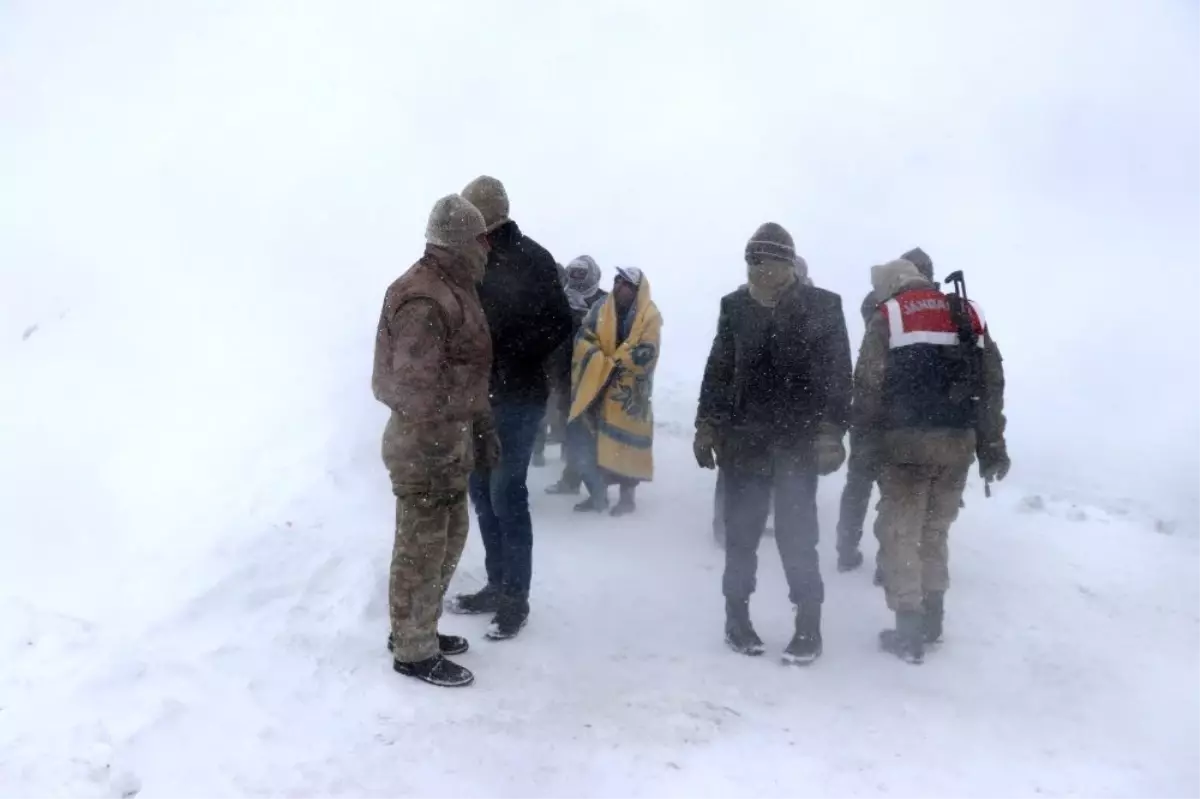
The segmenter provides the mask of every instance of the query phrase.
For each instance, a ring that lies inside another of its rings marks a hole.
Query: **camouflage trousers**
[[[437,635],[445,592],[456,569],[468,535],[469,523],[466,491],[447,494],[417,494],[397,497],[395,537],[389,584],[389,607],[395,659],[402,662],[413,662],[436,656],[439,651]]]
[[[882,567],[888,607],[895,612],[920,612],[925,592],[947,590],[949,583],[948,558],[948,532],[958,514],[970,465],[969,461],[960,465],[948,466],[901,464],[883,464],[879,473],[881,496],[874,532],[880,543],[879,561]]]

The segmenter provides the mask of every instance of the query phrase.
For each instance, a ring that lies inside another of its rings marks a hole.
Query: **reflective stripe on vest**
[[[889,349],[895,349],[922,344],[940,346],[957,346],[959,342],[957,333],[946,296],[934,289],[918,289],[905,292],[883,303],[882,307],[889,326]],[[977,345],[981,348],[985,346],[983,333],[987,330],[983,312],[977,303],[970,301],[971,322],[977,337]]]

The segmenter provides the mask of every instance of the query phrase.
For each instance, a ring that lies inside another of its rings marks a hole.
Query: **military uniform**
[[[457,566],[468,532],[467,478],[479,461],[494,462],[498,453],[487,397],[492,355],[490,334],[474,284],[481,279],[488,249],[476,239],[485,235],[482,214],[453,194],[436,205],[426,234],[429,242],[425,255],[387,290],[377,330],[372,386],[376,398],[392,410],[383,435],[382,454],[396,499],[395,537],[389,584],[390,638],[398,671],[441,685],[469,684],[471,672],[442,658],[448,637],[439,637],[437,628],[446,588]],[[460,652],[466,649],[465,641],[457,638],[451,645]]]
[[[847,476],[841,497],[837,531],[838,570],[845,571],[857,569],[864,559],[859,548],[872,493],[879,476],[878,454],[872,446],[872,442],[855,429],[850,433],[850,450],[847,465]],[[912,263],[925,278],[933,281],[933,262],[919,246],[901,257]],[[873,288],[862,301],[860,309],[864,324],[868,326],[880,303]],[[876,583],[882,585],[882,570],[877,558]]]
[[[964,309],[971,325],[967,343],[963,343],[952,315],[950,300],[908,262],[900,259],[872,271],[879,307],[869,323],[856,368],[852,421],[857,432],[878,455],[881,500],[875,530],[879,543],[887,603],[896,615],[896,628],[882,634],[884,647],[911,662],[920,662],[925,644],[940,638],[945,591],[948,587],[948,531],[957,516],[968,472],[978,452],[984,477],[1002,479],[1009,468],[1004,438],[1002,357],[988,331],[982,310],[974,302]]]

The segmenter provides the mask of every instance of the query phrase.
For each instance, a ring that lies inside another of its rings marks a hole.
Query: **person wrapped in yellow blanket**
[[[653,378],[659,355],[661,316],[652,300],[649,284],[640,268],[618,268],[611,296],[591,309],[575,340],[572,369],[572,397],[567,438],[580,464],[589,498],[575,507],[577,512],[603,512],[609,509],[608,486],[614,483],[620,487],[620,500],[611,513],[617,517],[635,511],[635,486],[653,478],[653,415],[652,406]]]

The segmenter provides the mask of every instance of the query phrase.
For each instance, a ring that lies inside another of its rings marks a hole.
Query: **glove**
[[[476,417],[473,423],[473,440],[475,464],[476,469],[483,471],[488,471],[499,465],[501,454],[500,442],[495,431],[490,413],[485,413]]]
[[[1003,481],[1010,470],[1011,462],[1007,453],[1005,443],[1003,441],[979,447],[978,453],[980,476],[987,482],[994,481]]]
[[[694,455],[699,466],[704,469],[715,469],[717,465],[717,436],[715,428],[709,423],[701,423],[697,425],[693,446]]]
[[[842,441],[842,435],[840,431],[823,426],[816,438],[814,446],[816,459],[817,471],[820,476],[825,476],[835,473],[844,464],[846,457],[846,451]]]

